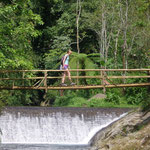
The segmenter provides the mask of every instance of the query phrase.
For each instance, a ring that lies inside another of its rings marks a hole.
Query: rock
[[[124,117],[114,123],[103,129],[103,130],[96,134],[96,136],[92,139],[91,143],[92,147],[90,150],[113,150],[117,149],[122,150],[129,149],[130,145],[134,149],[146,150],[150,149],[150,113],[145,113],[139,110],[137,110],[129,113]],[[146,126],[145,128],[142,126]],[[142,128],[141,130],[139,129]]]
[[[89,101],[93,99],[105,99],[106,97],[106,95],[101,93],[100,93],[98,94],[97,94],[88,100]]]

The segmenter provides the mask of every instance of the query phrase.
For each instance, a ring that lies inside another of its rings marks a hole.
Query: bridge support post
[[[47,71],[45,71],[44,74],[44,82],[45,92],[43,98],[46,99],[47,89],[47,74],[48,76]]]
[[[25,72],[23,72],[22,77],[23,80],[25,76]],[[23,81],[23,87],[25,84],[24,79]]]
[[[63,95],[64,90],[60,90],[60,96],[64,96]]]
[[[147,75],[150,76],[150,71],[147,71]],[[150,94],[150,86],[148,86],[148,91]],[[150,78],[147,78],[148,82],[149,84],[150,82]]]
[[[103,93],[106,94],[105,81],[105,74],[104,76],[105,72],[103,71],[101,71],[102,81],[103,89]]]
[[[124,96],[126,92],[126,88],[124,86],[122,91],[123,93],[123,94]],[[123,71],[123,75],[124,77],[128,74],[127,73],[126,71]],[[127,83],[126,82],[126,78],[123,78],[123,84]]]
[[[15,83],[15,81],[13,81],[12,85],[12,89],[14,89]]]

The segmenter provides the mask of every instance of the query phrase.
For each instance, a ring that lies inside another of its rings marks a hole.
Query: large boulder
[[[149,150],[150,150],[150,112],[143,112],[139,110],[138,110],[130,112],[128,115],[127,115],[118,121],[117,121],[101,131],[92,139],[91,144],[92,146],[90,150],[124,150],[128,149],[128,150],[132,149]]]

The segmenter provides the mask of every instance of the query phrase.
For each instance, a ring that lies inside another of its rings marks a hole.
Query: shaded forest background
[[[69,0],[0,0],[0,70],[7,69],[15,69],[19,70],[26,69],[58,69],[60,64],[61,57],[70,47],[74,53],[73,54],[70,61],[70,65],[72,69],[77,69],[77,62],[79,62],[79,68],[108,68],[112,69],[119,68],[150,68],[150,62],[150,0]],[[46,98],[43,98],[44,94],[44,91],[14,91],[0,90],[0,105],[16,106],[25,105],[36,105],[59,106],[84,106],[97,107],[103,105],[102,103],[109,102],[109,106],[122,104],[139,105],[146,101],[147,104],[149,94],[147,88],[128,88],[124,91],[121,89],[111,89],[107,90],[107,97],[105,101],[94,100],[90,102],[87,101],[91,96],[102,92],[101,90],[73,91],[66,91],[63,97],[58,96],[60,91],[48,91]],[[130,79],[126,82],[142,82],[146,79]],[[84,81],[80,81],[80,83],[89,84],[98,81],[92,81],[88,79]],[[49,84],[57,85],[61,82],[53,80]],[[4,83],[4,81],[0,81],[0,85]]]

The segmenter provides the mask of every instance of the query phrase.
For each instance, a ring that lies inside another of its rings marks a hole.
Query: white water
[[[110,113],[103,113],[96,110],[93,115],[86,115],[84,111],[82,114],[76,113],[72,114],[72,113],[65,111],[67,112],[47,112],[45,115],[45,112],[39,110],[38,114],[30,114],[23,113],[19,111],[12,113],[5,111],[3,113],[0,117],[0,126],[2,133],[2,135],[1,140],[2,144],[56,144],[81,145],[88,144],[91,138],[101,129],[105,127],[111,123],[115,121],[124,115],[126,114],[124,113],[118,115],[114,112]]]

